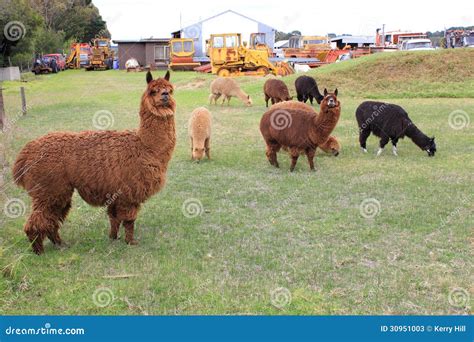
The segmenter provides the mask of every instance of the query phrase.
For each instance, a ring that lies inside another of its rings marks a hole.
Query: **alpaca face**
[[[339,102],[337,99],[338,89],[336,88],[334,92],[335,93],[328,93],[327,89],[324,89],[324,97],[321,103],[321,106],[325,106],[329,108],[334,108],[339,106]]]
[[[204,158],[205,153],[205,149],[204,147],[202,148],[194,147],[192,153],[192,159],[194,160],[199,161]]]
[[[172,97],[174,89],[173,85],[169,81],[170,77],[169,70],[163,78],[159,78],[154,81],[150,72],[148,72],[146,78],[148,85],[145,94],[145,99],[150,110],[154,114],[158,116],[165,116],[169,115],[169,110],[165,109],[170,109],[174,112],[176,104],[174,98]]]
[[[436,151],[436,147],[435,138],[433,137],[434,138],[430,138],[430,143],[427,147],[426,150],[428,154],[429,158],[430,157],[434,156]]]

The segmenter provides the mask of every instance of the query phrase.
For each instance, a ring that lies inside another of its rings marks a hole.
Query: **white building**
[[[172,33],[174,38],[193,38],[195,42],[196,57],[201,57],[205,56],[206,48],[206,40],[209,39],[211,34],[232,33],[241,33],[243,41],[249,42],[251,32],[252,33],[265,33],[266,37],[266,44],[273,50],[276,29],[243,15],[232,10],[228,10],[219,14],[185,27],[178,31]]]

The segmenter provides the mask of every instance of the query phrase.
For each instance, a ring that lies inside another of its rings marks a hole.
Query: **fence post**
[[[5,113],[3,95],[3,91],[2,93],[3,87],[2,89],[0,85],[0,131],[3,131],[5,123]]]
[[[24,87],[20,87],[21,98],[22,104],[22,111],[23,115],[26,115],[27,113],[27,106],[26,102],[25,91]]]

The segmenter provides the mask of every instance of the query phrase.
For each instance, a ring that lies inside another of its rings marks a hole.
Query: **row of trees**
[[[109,31],[97,8],[93,5],[92,0],[0,0],[0,7],[0,60],[0,67],[14,65],[24,69],[31,64],[33,57],[36,53],[58,53],[67,52],[71,43],[75,41],[88,42],[96,36],[110,37]]]

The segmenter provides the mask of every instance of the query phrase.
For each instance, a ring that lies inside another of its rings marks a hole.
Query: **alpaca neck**
[[[329,136],[335,127],[339,119],[340,113],[339,107],[334,108],[330,108],[326,107],[321,109],[320,113],[313,118],[313,124],[312,129],[310,134],[310,138],[315,145],[320,145],[326,142]]]
[[[429,148],[430,144],[430,138],[417,128],[414,124],[410,122],[405,134],[419,147],[423,150],[425,150]]]
[[[152,113],[146,108],[143,105],[140,110],[140,124],[137,133],[138,136],[144,145],[150,150],[159,155],[170,154],[174,148],[176,140],[175,135],[175,127],[174,114],[172,108],[163,109],[163,111],[169,111],[168,115],[161,115],[159,116]]]

